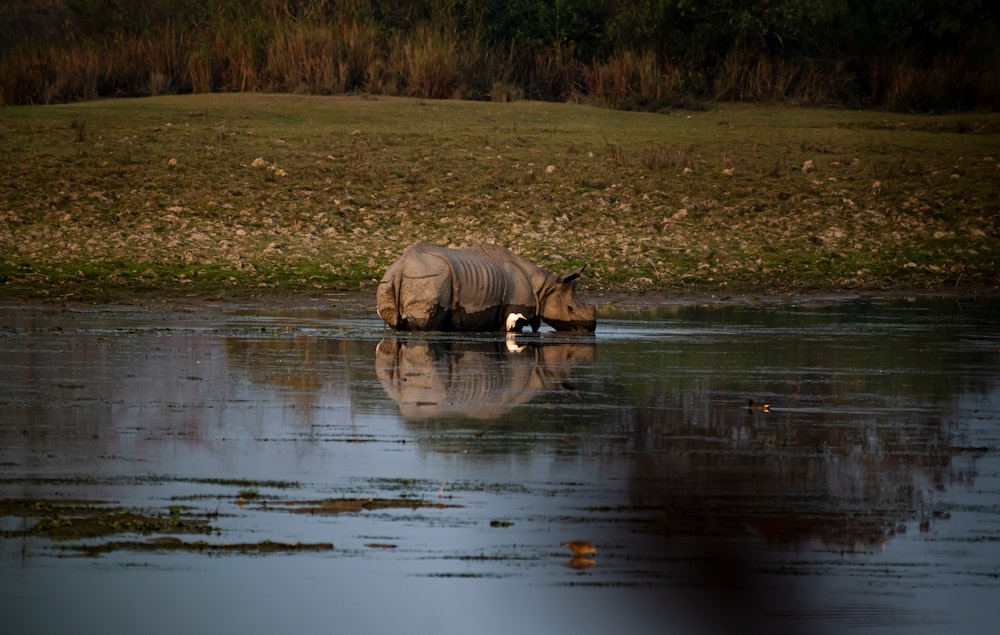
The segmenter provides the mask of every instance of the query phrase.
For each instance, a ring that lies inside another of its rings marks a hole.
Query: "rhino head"
[[[562,276],[550,275],[539,295],[539,316],[548,324],[558,331],[583,332],[590,333],[596,330],[596,308],[592,305],[582,304],[576,296],[575,281],[582,275],[583,267]]]

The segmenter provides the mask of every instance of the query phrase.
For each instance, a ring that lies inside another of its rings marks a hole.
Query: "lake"
[[[0,312],[0,628],[9,633],[343,632],[476,633],[547,632],[996,633],[1000,628],[1000,306],[999,298],[788,298],[781,301],[667,302],[625,309],[604,303],[595,335],[404,335],[385,330],[366,298],[328,296],[275,303],[190,301],[152,307],[3,303]],[[597,552],[575,555],[567,541],[584,541]]]

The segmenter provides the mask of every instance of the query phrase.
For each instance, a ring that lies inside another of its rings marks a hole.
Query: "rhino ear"
[[[581,276],[586,264],[574,271],[564,275],[560,277],[560,282],[565,283],[569,283],[574,281]]]

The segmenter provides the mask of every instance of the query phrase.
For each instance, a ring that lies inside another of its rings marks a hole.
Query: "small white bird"
[[[523,314],[511,312],[507,317],[505,327],[507,332],[514,332],[518,333],[522,332],[524,326],[528,325],[528,320]]]

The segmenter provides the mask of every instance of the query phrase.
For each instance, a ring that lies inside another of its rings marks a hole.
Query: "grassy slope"
[[[457,244],[497,241],[554,271],[588,263],[584,289],[756,292],[796,289],[993,287],[998,281],[1000,202],[1000,115],[911,116],[862,111],[810,110],[722,105],[710,111],[663,115],[620,112],[570,104],[519,102],[509,104],[381,98],[238,94],[214,94],[0,109],[0,144],[7,152],[0,192],[0,293],[99,294],[125,290],[370,288],[407,243],[422,239]]]

